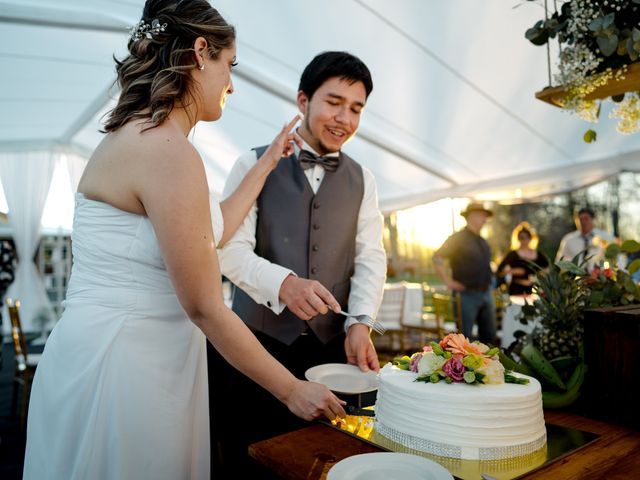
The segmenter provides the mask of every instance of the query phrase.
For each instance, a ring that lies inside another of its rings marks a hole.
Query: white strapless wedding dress
[[[24,475],[27,480],[65,479],[102,480],[152,480],[209,479],[209,426],[206,345],[206,337],[187,317],[180,305],[165,267],[152,224],[147,217],[129,213],[77,194],[72,240],[74,263],[63,315],[48,340],[34,379],[30,402]],[[219,206],[212,204],[214,224],[221,227]]]

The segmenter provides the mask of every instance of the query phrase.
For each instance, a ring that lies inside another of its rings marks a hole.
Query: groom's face
[[[353,137],[357,131],[359,125],[361,114],[366,102],[366,92],[363,83],[359,81],[353,82],[337,77],[332,77],[327,80],[315,91],[310,100],[304,92],[300,91],[297,100],[299,108],[304,117],[300,132],[305,141],[320,155],[339,151],[344,143]]]

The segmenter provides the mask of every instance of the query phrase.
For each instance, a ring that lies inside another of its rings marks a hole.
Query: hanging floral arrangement
[[[557,70],[552,82],[557,86],[551,86],[535,94],[538,98],[571,111],[588,122],[598,122],[603,101],[611,100],[617,104],[609,116],[618,120],[618,132],[625,134],[640,132],[640,0],[553,0],[554,11],[538,22],[526,32],[525,37],[535,45],[548,45],[553,39],[557,39],[559,50]],[[596,135],[593,130],[587,130],[584,139],[588,142],[596,140]],[[547,13],[547,0],[543,5]]]

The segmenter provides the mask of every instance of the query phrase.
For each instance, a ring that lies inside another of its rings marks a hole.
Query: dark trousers
[[[208,343],[208,358],[212,476],[217,480],[231,478],[269,478],[268,473],[263,471],[248,455],[248,446],[253,443],[308,426],[309,423],[293,415],[288,408],[270,393],[229,365],[225,359]],[[305,379],[304,374],[307,369],[316,365],[327,363],[346,363],[343,334],[323,345],[311,331],[308,335],[301,335],[293,344],[288,346],[260,332],[253,332],[266,349],[298,378]]]
[[[478,336],[480,341],[486,344],[494,344],[496,336],[496,322],[495,305],[491,289],[484,291],[465,290],[461,292],[461,308],[462,314],[463,334],[472,341],[472,330],[475,322],[478,326]]]

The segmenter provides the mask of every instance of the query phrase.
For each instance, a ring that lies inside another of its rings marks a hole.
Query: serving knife
[[[343,407],[345,411],[348,415],[359,416],[375,417],[375,413],[373,410],[356,407],[352,405],[347,405]]]

